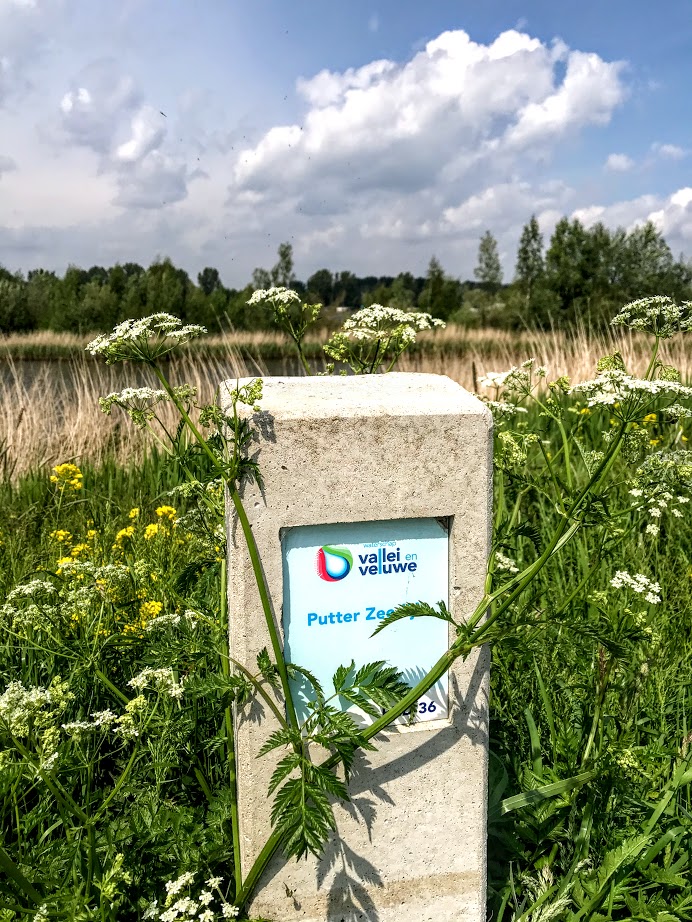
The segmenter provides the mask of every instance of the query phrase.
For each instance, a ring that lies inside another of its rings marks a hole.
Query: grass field
[[[61,748],[57,777],[98,816],[99,803],[110,804],[92,843],[68,832],[75,828],[66,809],[39,780],[0,752],[0,846],[44,895],[65,892],[85,894],[88,875],[110,874],[113,912],[84,912],[83,919],[136,920],[173,877],[187,870],[227,878],[232,867],[223,763],[223,703],[211,683],[216,642],[213,628],[179,624],[184,609],[210,613],[218,606],[223,544],[213,527],[174,527],[171,513],[186,516],[188,499],[175,492],[181,470],[121,419],[102,416],[96,397],[123,385],[114,371],[83,361],[69,378],[53,376],[50,365],[27,385],[19,370],[2,385],[4,474],[0,482],[0,599],[32,578],[48,578],[60,587],[62,620],[53,633],[22,629],[35,613],[0,635],[0,689],[18,676],[44,688],[58,675],[69,676],[82,712],[118,711],[123,704],[95,668],[119,689],[139,670],[173,664],[176,675],[190,676],[205,693],[163,705],[139,743],[100,748],[90,771],[84,745]],[[610,488],[591,509],[594,528],[584,528],[511,610],[512,634],[493,648],[488,911],[499,922],[634,920],[673,922],[692,919],[692,524],[686,503],[692,479],[671,485],[671,501],[655,507],[652,496],[633,497],[632,472],[651,452],[685,450],[692,427],[688,421],[667,421],[654,409],[643,424],[639,458],[617,460]],[[580,446],[567,473],[557,427],[535,408],[512,424],[518,437],[537,432],[542,442],[511,460],[500,438],[495,490],[495,540],[507,567],[523,568],[533,561],[562,515],[544,480],[544,456],[561,459],[560,478],[573,478],[574,490],[587,478],[590,451],[601,451],[614,424],[608,407],[590,409],[577,398],[563,398],[565,425]],[[550,366],[550,379],[566,373],[579,381],[592,376],[597,358],[615,348],[639,371],[646,358],[642,339],[627,336],[608,341],[471,332],[464,356],[413,355],[400,363],[400,370],[444,372],[468,387],[485,371],[501,370],[531,355]],[[219,379],[245,371],[236,353],[224,359],[182,362],[172,367],[172,379],[191,381],[210,397]],[[88,587],[77,579],[89,566],[125,568],[130,575],[117,587],[96,586],[83,610],[75,607]],[[611,583],[617,571],[643,574],[659,584],[661,602],[644,605],[637,593]],[[26,917],[11,907],[30,904],[19,882],[0,883],[0,919],[13,922]],[[77,490],[50,482],[51,466],[72,460],[84,475]],[[146,621],[161,614],[179,617],[178,626],[153,637]],[[676,345],[662,358],[678,365],[688,381],[692,370],[683,346]],[[117,787],[130,759],[128,780]]]
[[[0,399],[0,476],[11,476],[67,460],[88,460],[94,464],[109,456],[124,463],[140,457],[146,442],[121,419],[104,417],[99,408],[98,397],[119,389],[126,384],[121,367],[111,368],[87,358],[83,350],[88,338],[67,334],[41,333],[8,337],[0,341]],[[477,390],[477,379],[487,371],[503,370],[531,357],[548,366],[551,379],[567,373],[575,382],[592,377],[598,358],[619,349],[629,368],[640,371],[646,366],[647,338],[622,332],[590,338],[584,333],[568,336],[562,333],[512,333],[494,330],[462,330],[452,327],[419,336],[426,346],[420,351],[404,355],[395,370],[444,374],[471,390]],[[210,399],[220,380],[267,373],[267,362],[291,355],[290,345],[279,332],[204,338],[206,352],[189,351],[187,357],[176,361],[170,368],[171,381],[195,384],[205,401]],[[664,358],[680,370],[684,380],[692,380],[692,354],[678,337],[664,351]],[[72,356],[64,362],[32,360],[31,374],[27,374],[26,362],[17,357],[25,347],[30,356]],[[243,357],[243,349],[252,351],[256,358]],[[11,358],[1,359],[7,344]],[[318,370],[325,366],[316,360]]]

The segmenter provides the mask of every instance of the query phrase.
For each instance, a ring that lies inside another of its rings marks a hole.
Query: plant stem
[[[240,496],[234,484],[229,486],[229,492],[244,535],[259,592],[267,626],[270,635],[276,666],[280,677],[288,714],[289,722],[294,729],[298,729],[298,723],[291,691],[282,648],[274,618],[264,575],[255,538]]]
[[[224,709],[224,717],[226,730],[229,785],[229,790],[231,801],[231,819],[235,888],[236,894],[242,882],[239,823],[236,752],[235,745],[235,730],[232,709],[230,705]],[[220,655],[222,673],[226,679],[230,676],[227,592],[227,563],[224,559],[221,564],[220,585],[220,623],[223,648]]]

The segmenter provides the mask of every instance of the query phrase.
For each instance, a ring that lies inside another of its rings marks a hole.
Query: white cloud
[[[613,153],[608,156],[604,167],[608,170],[616,172],[623,172],[631,170],[635,165],[634,160],[626,154],[618,153]]]
[[[131,128],[131,137],[116,148],[114,158],[120,161],[133,163],[141,160],[148,154],[160,146],[166,134],[161,113],[148,106],[144,106],[132,117]]]
[[[116,61],[102,58],[74,73],[74,79],[43,92],[61,129],[40,150],[27,127],[21,141],[3,147],[22,167],[2,176],[3,224],[0,243],[22,266],[135,260],[145,262],[165,253],[194,272],[204,264],[218,265],[227,283],[245,284],[254,265],[272,265],[279,241],[293,241],[298,274],[304,277],[321,266],[367,273],[422,272],[434,252],[450,274],[471,277],[481,233],[488,227],[497,236],[509,275],[522,225],[535,212],[546,237],[560,215],[571,212],[586,221],[628,226],[651,217],[671,235],[671,245],[692,247],[692,192],[683,189],[668,197],[649,195],[609,205],[559,179],[559,150],[586,129],[605,125],[627,94],[623,65],[510,29],[487,44],[474,42],[462,31],[444,32],[402,62],[379,60],[341,71],[326,70],[296,81],[303,112],[289,124],[267,125],[260,134],[244,125],[230,128],[203,101],[204,92],[171,87],[178,104],[166,100],[167,120],[150,104],[152,99]],[[622,169],[628,155],[612,154],[607,168]],[[17,57],[9,55],[0,37],[0,55],[15,69]],[[255,142],[237,143],[244,133]],[[13,94],[19,85],[12,70]],[[36,0],[38,10],[49,0]]]
[[[43,56],[46,47],[55,37],[63,0],[0,0],[0,108],[19,98],[31,88],[31,74]]]
[[[579,218],[584,224],[588,226],[600,221],[612,228],[621,227],[629,230],[651,220],[665,238],[675,254],[684,251],[689,252],[692,248],[692,188],[684,187],[668,196],[643,195],[633,199],[609,204],[578,209],[573,212],[573,217]]]
[[[655,142],[650,146],[653,153],[665,159],[678,160],[682,159],[686,155],[686,151],[680,146],[672,144]]]
[[[71,89],[62,96],[59,106],[63,126],[69,141],[88,148],[103,156],[109,156],[123,128],[123,122],[130,119],[141,105],[141,96],[132,77],[122,74],[117,63],[110,59],[101,59],[91,63],[78,74]]]
[[[4,173],[8,173],[17,169],[17,165],[13,158],[4,155],[0,155],[0,179]]]
[[[562,137],[589,124],[604,124],[625,96],[620,64],[605,62],[596,55],[569,50],[562,43],[549,46],[525,34],[510,29],[488,45],[473,42],[464,31],[444,32],[402,66],[386,59],[342,72],[322,71],[313,78],[298,80],[298,90],[309,105],[301,124],[277,126],[267,131],[257,144],[242,151],[235,165],[233,191],[252,189],[265,194],[268,199],[294,194],[299,198],[318,184],[334,181],[340,186],[342,209],[348,211],[355,195],[374,188],[409,194],[435,187],[440,179],[456,183],[456,191],[471,192],[482,172],[502,172],[524,152],[530,160],[550,152]],[[564,60],[564,77],[559,80],[556,65]]]
[[[125,209],[162,209],[184,199],[188,193],[188,182],[192,177],[185,160],[166,151],[166,121],[162,113],[142,101],[142,94],[131,76],[121,73],[116,61],[100,60],[92,63],[79,74],[72,89],[63,96],[59,106],[63,127],[70,142],[88,149],[99,155],[99,171],[114,176],[116,190],[113,203]]]

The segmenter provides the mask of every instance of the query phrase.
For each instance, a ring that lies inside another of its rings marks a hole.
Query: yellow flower
[[[655,413],[649,413],[644,417],[643,422],[646,423],[656,423],[657,421],[657,414]]]
[[[59,558],[57,562],[58,572],[59,574],[61,571],[61,569],[64,565],[72,562],[72,557],[67,556]]]
[[[160,529],[160,525],[157,523],[153,523],[146,526],[144,533],[144,538],[147,540],[154,538],[158,533]]]
[[[61,543],[70,541],[72,537],[71,533],[65,530],[59,529],[50,533],[50,537],[57,541]]]
[[[96,537],[97,533],[95,529],[89,529],[87,532],[86,537],[88,541],[92,540]]]
[[[55,484],[61,491],[69,487],[73,492],[82,489],[82,485],[83,474],[76,465],[69,463],[64,463],[53,468],[53,473],[50,477],[50,481]]]
[[[140,614],[142,618],[152,618],[159,615],[163,608],[163,602],[151,600],[142,603],[140,607]]]
[[[140,512],[140,508],[138,507],[133,507],[130,511],[128,515],[128,517],[132,520],[137,519],[139,516]]]
[[[688,442],[688,437],[684,435],[682,435],[681,438],[682,442]]]
[[[85,543],[81,543],[73,546],[70,553],[72,558],[77,558],[85,551],[89,551],[89,545]]]
[[[580,414],[583,415],[590,415],[591,411],[589,407],[585,407],[580,410]]]
[[[155,511],[157,516],[161,518],[166,518],[172,522],[177,515],[177,511],[174,507],[164,505],[159,507]]]
[[[649,441],[650,446],[656,446],[661,442],[661,438],[654,438]]]
[[[134,526],[127,526],[119,531],[116,535],[115,541],[113,545],[114,549],[122,548],[123,542],[127,539],[131,538],[134,534],[135,530]]]

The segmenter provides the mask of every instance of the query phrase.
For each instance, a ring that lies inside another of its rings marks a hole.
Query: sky
[[[145,265],[166,255],[194,275],[205,266],[216,266],[227,286],[242,287],[256,266],[272,267],[282,240],[293,244],[296,275],[304,279],[321,267],[367,275],[423,274],[433,254],[452,277],[472,278],[481,234],[488,229],[497,237],[506,278],[512,277],[521,226],[535,213],[547,239],[561,215],[628,228],[652,219],[677,254],[692,257],[692,8],[691,0],[561,0],[326,0],[0,0],[0,265],[16,270],[135,261]]]

